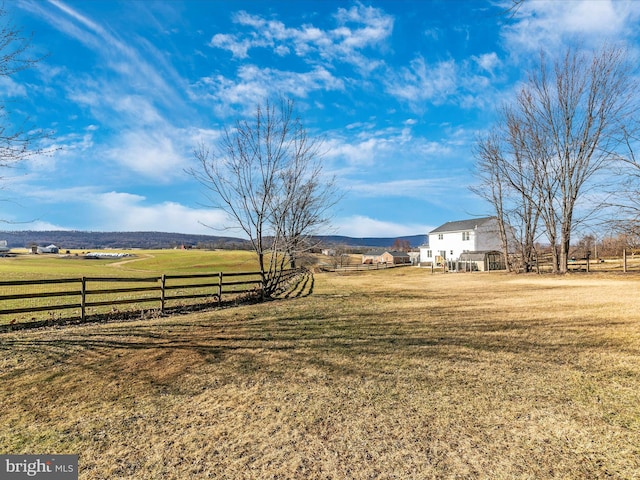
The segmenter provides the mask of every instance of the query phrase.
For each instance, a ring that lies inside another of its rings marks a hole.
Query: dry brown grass
[[[99,324],[0,335],[0,450],[4,453],[80,453],[80,479],[319,478],[330,479],[529,478],[640,478],[640,284],[637,277],[590,275],[553,277],[470,274],[431,275],[427,270],[409,268],[349,275],[317,274],[311,295],[259,305],[139,322]]]

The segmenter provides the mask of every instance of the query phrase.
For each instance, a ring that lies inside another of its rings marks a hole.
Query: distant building
[[[51,245],[44,247],[40,247],[39,245],[36,249],[36,253],[41,254],[57,254],[59,253],[59,249],[60,248],[55,245],[51,244]]]
[[[370,264],[383,263],[381,257],[385,250],[379,249],[373,249],[363,254],[362,259],[362,264]]]
[[[411,264],[411,259],[408,253],[396,251],[374,250],[363,254],[362,264],[391,264],[395,265],[402,264]]]
[[[0,253],[5,253],[10,251],[10,249],[6,240],[0,240]]]

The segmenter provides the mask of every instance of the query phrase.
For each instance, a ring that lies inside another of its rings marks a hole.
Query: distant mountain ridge
[[[52,244],[56,245],[62,249],[98,249],[102,248],[119,249],[133,248],[152,249],[175,248],[183,245],[207,248],[245,249],[250,248],[249,241],[234,237],[160,232],[102,232],[80,231],[26,231],[0,231],[0,240],[6,240],[9,248],[24,248],[33,245],[45,246]],[[319,236],[315,237],[321,245],[332,246],[367,247],[392,247],[397,239],[408,241],[413,248],[425,243],[428,235],[415,235],[395,237],[374,237],[358,238],[343,236]]]
[[[198,245],[214,248],[246,248],[247,241],[234,237],[201,235],[160,232],[107,232],[73,231],[0,231],[0,240],[6,240],[10,248],[21,248],[36,245],[44,246],[54,244],[62,249],[99,249],[103,248],[120,249],[132,248],[153,249],[158,249],[179,247],[183,245],[191,246]]]
[[[403,240],[408,241],[411,247],[417,247],[428,242],[428,235],[424,235],[417,235],[393,237],[362,237],[364,238],[341,236],[317,236],[321,243],[329,245],[339,245],[355,247],[376,247],[381,248],[388,247],[392,247],[396,240]]]

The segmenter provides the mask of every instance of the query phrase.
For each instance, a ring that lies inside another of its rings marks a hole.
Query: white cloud
[[[329,149],[326,157],[330,159],[341,160],[351,167],[365,167],[374,165],[376,160],[377,155],[385,141],[377,138],[370,138],[360,142],[347,143],[337,139],[328,140],[325,146]]]
[[[334,76],[331,72],[320,66],[306,72],[293,72],[278,70],[270,68],[260,68],[251,64],[241,66],[237,72],[237,77],[232,79],[219,75],[200,79],[190,90],[191,97],[195,100],[201,100],[205,99],[215,104],[219,115],[223,116],[227,114],[227,105],[239,105],[249,114],[253,112],[256,104],[263,102],[265,98],[269,98],[280,94],[300,98],[306,98],[316,91],[343,90],[345,86],[343,80]]]
[[[229,50],[235,58],[243,59],[248,57],[248,51],[253,45],[248,39],[238,40],[235,35],[227,34],[220,34],[220,33],[213,36],[212,40],[210,42],[208,46]]]
[[[134,123],[138,125],[152,125],[160,123],[164,121],[163,117],[152,103],[149,98],[139,95],[123,94],[112,100],[109,104],[119,115],[121,119],[126,119],[128,123]]]
[[[503,69],[503,63],[495,51],[480,55],[457,61],[452,59],[429,64],[423,57],[419,55],[412,59],[409,65],[388,73],[383,81],[387,92],[402,103],[406,103],[414,112],[423,113],[429,105],[456,105],[465,109],[482,109],[495,104],[494,100],[501,81],[505,80]]]
[[[170,102],[176,98],[175,90],[168,84],[167,78],[175,79],[179,77],[166,62],[161,62],[165,69],[162,73],[157,69],[160,64],[157,60],[162,58],[162,54],[154,51],[147,51],[144,56],[131,44],[118,38],[117,34],[108,30],[98,23],[81,14],[76,10],[59,0],[49,0],[49,2],[58,8],[63,14],[56,14],[53,10],[37,7],[37,2],[29,3],[32,10],[36,11],[54,26],[82,43],[103,57],[110,68],[126,77],[129,85],[134,85],[138,88],[142,88],[149,93],[154,93],[155,97]],[[153,55],[156,62],[151,64],[147,59],[149,54]],[[148,47],[148,42],[141,42]]]
[[[435,178],[418,178],[402,179],[383,182],[356,182],[352,184],[350,191],[361,196],[378,198],[383,197],[408,197],[422,200],[436,198],[444,193],[448,193],[450,189],[449,185],[454,183],[458,180],[453,177],[439,177]]]
[[[365,49],[382,47],[393,31],[393,17],[374,7],[367,7],[359,3],[349,9],[339,8],[333,17],[336,23],[336,28],[324,30],[309,24],[305,24],[298,27],[287,27],[283,22],[276,20],[267,20],[259,16],[240,11],[233,16],[233,22],[251,29],[245,33],[239,34],[219,33],[213,36],[209,46],[230,51],[235,58],[242,59],[249,57],[251,48],[269,48],[281,57],[293,51],[298,57],[312,64],[335,60],[352,65],[365,72],[369,72],[381,64],[370,56],[362,54]]]
[[[472,56],[472,60],[476,62],[481,69],[493,75],[496,69],[500,66],[501,62],[496,53],[492,51],[491,53],[483,54],[479,56]]]
[[[4,231],[22,231],[26,230],[41,231],[68,230],[72,230],[63,226],[43,221],[35,220],[37,221],[29,221],[25,222],[23,221],[15,222],[4,220],[0,222],[0,228]]]
[[[350,48],[357,49],[376,44],[382,42],[391,35],[394,22],[392,17],[383,13],[381,10],[373,7],[367,7],[359,3],[349,9],[340,8],[335,16],[338,22],[342,27],[340,30],[340,34],[343,38],[342,44]],[[360,25],[362,27],[353,29],[346,26],[353,23]]]
[[[171,201],[156,203],[150,202],[145,196],[123,192],[102,192],[96,187],[80,187],[55,190],[34,187],[29,191],[27,200],[31,205],[27,214],[34,215],[34,212],[48,212],[48,204],[58,205],[62,203],[73,209],[75,215],[62,222],[36,220],[29,222],[5,224],[12,229],[63,230],[82,228],[87,230],[106,231],[156,231],[216,235],[242,236],[237,230],[225,228],[233,225],[220,210],[205,207],[193,208]],[[73,223],[77,221],[82,221],[82,227]],[[15,221],[16,217],[6,219]]]
[[[358,238],[369,237],[388,237],[390,238],[402,236],[425,234],[436,227],[427,224],[415,223],[410,224],[404,223],[396,223],[358,215],[353,216],[338,218],[332,222],[332,226],[336,228],[336,234]]]
[[[199,209],[190,208],[175,202],[168,201],[157,204],[146,204],[146,200],[143,196],[119,192],[109,192],[96,195],[91,198],[91,208],[99,217],[100,230],[135,231],[158,231],[220,235],[224,226],[228,226],[228,221],[223,213],[217,210],[203,208]],[[224,233],[234,235],[238,232],[228,233]]]
[[[412,124],[401,128],[393,128],[375,131],[369,123],[361,126],[353,125],[352,130],[362,127],[360,134],[355,132],[348,137],[335,135],[327,139],[324,146],[327,151],[325,158],[334,164],[339,171],[339,176],[353,174],[359,178],[368,177],[362,170],[363,167],[372,167],[376,165],[385,165],[392,169],[403,164],[403,169],[410,169],[418,163],[425,169],[432,160],[445,158],[451,154],[451,146],[445,142],[435,142],[420,136],[413,136]]]
[[[458,82],[455,62],[451,60],[439,62],[434,65],[427,64],[423,57],[419,56],[410,61],[410,67],[404,67],[395,73],[391,71],[386,86],[387,92],[400,100],[413,105],[418,105],[426,101],[438,104],[443,103],[448,97],[456,92]]]
[[[4,99],[4,98],[15,97],[27,97],[27,90],[25,86],[14,81],[7,76],[2,76],[0,79],[0,97]]]
[[[593,47],[601,44],[603,40],[623,40],[637,32],[637,23],[640,18],[640,10],[635,0],[578,0],[563,2],[547,0],[525,1],[515,12],[514,23],[504,26],[502,34],[507,46],[514,55],[526,54],[544,49],[552,52],[568,40],[572,39]]]
[[[97,188],[89,186],[61,188],[40,187],[23,183],[18,185],[24,191],[27,198],[35,203],[44,204],[53,204],[65,202],[69,202],[82,201],[93,198],[97,193]]]
[[[107,153],[108,157],[114,164],[145,176],[167,183],[174,179],[178,175],[182,175],[182,171],[187,165],[187,155],[179,149],[179,145],[173,137],[179,134],[166,131],[159,131],[152,129],[125,132],[116,140],[117,144],[111,146]]]

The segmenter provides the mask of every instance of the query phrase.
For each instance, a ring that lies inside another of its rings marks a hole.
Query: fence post
[[[86,277],[83,276],[81,279],[81,321],[84,322],[85,320],[86,314],[85,310],[86,302]]]
[[[220,307],[222,304],[222,296],[223,276],[223,272],[219,272],[218,275],[218,293],[217,291],[218,297],[218,306]]]
[[[626,273],[627,273],[627,256],[626,249],[627,248],[623,249],[623,272]]]
[[[162,273],[161,282],[161,314],[164,314],[165,309],[166,293],[165,295],[166,275]]]

